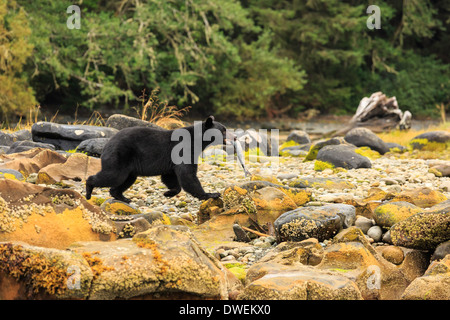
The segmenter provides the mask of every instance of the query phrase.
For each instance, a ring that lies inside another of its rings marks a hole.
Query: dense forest
[[[113,108],[128,112],[141,103],[142,94],[158,88],[159,98],[179,107],[192,106],[191,112],[201,115],[212,114],[230,118],[269,118],[285,116],[296,117],[311,110],[323,114],[352,114],[363,97],[377,91],[396,97],[402,110],[410,110],[414,115],[431,116],[438,114],[436,106],[447,107],[450,101],[450,0],[357,1],[353,0],[82,0],[75,1],[31,0],[0,0],[0,119],[9,121],[28,116],[30,108],[38,105],[69,113],[79,108],[88,112]],[[367,22],[371,15],[366,9],[371,3],[380,7],[381,29],[368,29]],[[67,27],[73,13],[66,8],[76,4],[81,10],[79,29]]]

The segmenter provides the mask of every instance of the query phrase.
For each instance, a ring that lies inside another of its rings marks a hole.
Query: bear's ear
[[[208,117],[205,121],[206,128],[211,128],[213,126],[214,116],[213,117],[212,115]]]

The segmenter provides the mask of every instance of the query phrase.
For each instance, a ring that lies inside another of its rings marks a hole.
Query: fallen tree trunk
[[[410,128],[412,115],[409,111],[402,112],[399,108],[396,97],[387,98],[386,95],[381,92],[374,92],[369,98],[365,97],[361,100],[355,114],[346,127],[334,133],[334,136],[344,135],[353,128],[360,127],[364,127],[376,132],[388,131],[394,129],[406,130]]]

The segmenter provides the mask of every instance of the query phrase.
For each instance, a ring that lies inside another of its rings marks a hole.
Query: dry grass
[[[184,122],[180,119],[190,110],[191,106],[179,109],[175,106],[169,106],[167,101],[161,102],[158,97],[158,90],[154,89],[147,100],[144,89],[143,94],[140,98],[142,102],[141,108],[134,108],[136,111],[138,116],[141,120],[148,121],[164,128],[171,129],[184,126]],[[25,123],[21,117],[18,123],[14,128],[9,126],[0,128],[7,132],[12,132],[24,129],[31,129],[32,125],[40,120],[40,106],[34,106],[29,108],[29,111]],[[92,112],[91,116],[87,120],[81,121],[78,118],[78,106],[74,114],[74,120],[66,124],[79,125],[85,125],[104,126],[106,122],[102,115],[97,111]],[[58,115],[58,111],[49,119],[45,118],[43,121],[55,122]]]
[[[142,104],[140,109],[134,108],[138,115],[141,120],[148,121],[157,125],[164,128],[169,129],[180,127],[184,126],[184,122],[180,118],[187,113],[191,107],[190,106],[179,109],[175,106],[169,106],[167,101],[163,102],[159,100],[158,95],[158,89],[156,89],[151,92],[150,96],[146,100],[145,89],[141,97]]]
[[[383,141],[388,142],[396,143],[401,145],[407,147],[409,142],[415,137],[425,132],[442,130],[445,131],[450,131],[450,123],[442,123],[440,125],[421,130],[416,130],[412,129],[405,131],[395,130],[388,132],[382,133],[378,133],[377,136],[381,138]]]

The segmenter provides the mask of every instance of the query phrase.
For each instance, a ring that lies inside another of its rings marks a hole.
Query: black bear
[[[197,161],[202,151],[209,145],[226,144],[237,138],[221,124],[215,121],[212,115],[202,122],[197,122],[190,126],[173,130],[158,129],[146,127],[132,127],[123,129],[110,139],[104,148],[101,157],[101,171],[86,180],[86,199],[90,200],[93,187],[110,187],[110,195],[117,200],[129,203],[131,200],[124,196],[123,192],[133,185],[138,176],[155,176],[160,175],[162,182],[170,189],[163,194],[168,198],[177,195],[182,189],[201,200],[220,197],[220,193],[205,193],[197,176]],[[183,138],[181,142],[179,138]]]

